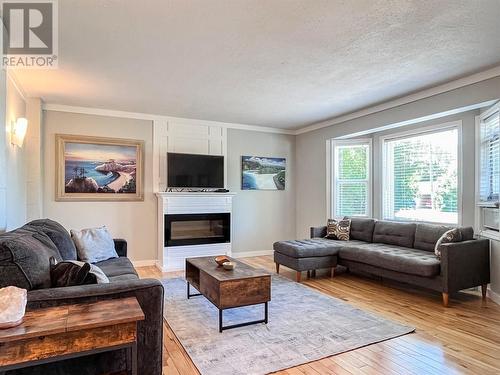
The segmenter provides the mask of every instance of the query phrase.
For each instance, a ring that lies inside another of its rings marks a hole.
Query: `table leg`
[[[187,299],[190,299],[190,297],[199,296],[203,295],[201,293],[191,294],[190,291],[190,284],[191,283],[187,282]]]
[[[132,345],[131,352],[132,350],[131,367],[131,371],[132,375],[137,375],[137,342],[134,342]]]
[[[267,324],[268,322],[268,302],[265,302],[265,319],[264,323]]]
[[[219,309],[219,333],[222,333],[223,319],[223,310],[221,309]]]
[[[268,318],[269,313],[268,302],[264,302],[264,319],[253,321],[245,322],[227,326],[223,326],[223,309],[219,309],[219,332],[222,333],[224,329],[225,330],[251,325],[260,323],[264,323],[267,324],[269,319]]]
[[[126,350],[126,367],[127,373],[132,372],[132,364],[133,360],[132,359],[133,355],[132,350],[132,345],[130,345]]]

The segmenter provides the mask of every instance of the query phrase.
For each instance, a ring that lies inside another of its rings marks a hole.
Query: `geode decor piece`
[[[24,318],[27,301],[27,290],[12,286],[0,288],[0,329],[7,329],[21,324]]]

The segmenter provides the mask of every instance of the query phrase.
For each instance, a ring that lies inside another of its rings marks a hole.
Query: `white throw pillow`
[[[75,230],[71,230],[71,236],[75,244],[77,251],[79,260],[85,262],[94,263],[113,258],[118,258],[115,248],[113,239],[109,233],[105,226],[98,228],[94,228],[84,229],[80,231]]]

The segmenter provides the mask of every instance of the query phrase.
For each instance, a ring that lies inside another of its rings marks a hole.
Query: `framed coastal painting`
[[[242,190],[285,190],[286,178],[286,159],[284,158],[248,156],[242,156]]]
[[[144,200],[143,181],[144,141],[135,140],[56,134],[56,201],[140,201]]]

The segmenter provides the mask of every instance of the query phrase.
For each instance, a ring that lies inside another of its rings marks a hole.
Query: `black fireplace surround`
[[[164,246],[181,246],[220,243],[226,243],[230,242],[230,213],[205,213],[203,214],[166,214],[164,222]]]

